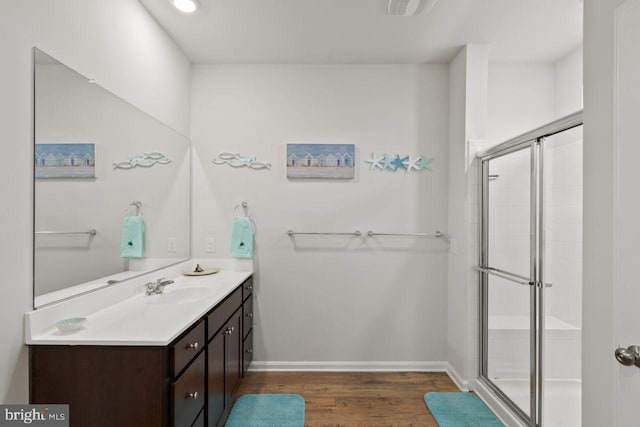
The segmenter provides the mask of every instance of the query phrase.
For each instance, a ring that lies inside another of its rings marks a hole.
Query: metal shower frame
[[[579,126],[583,125],[582,110],[514,138],[477,154],[481,184],[480,205],[479,268],[479,310],[479,381],[493,393],[524,423],[533,427],[542,427],[543,411],[543,378],[544,310],[544,288],[551,286],[545,282],[543,265],[545,252],[543,212],[544,204],[543,191],[544,141],[548,137]],[[488,378],[488,299],[489,275],[495,275],[520,285],[529,286],[530,291],[530,417]],[[489,161],[515,152],[529,149],[531,153],[530,205],[530,271],[529,278],[493,268],[489,264],[489,247],[488,243],[489,231]]]

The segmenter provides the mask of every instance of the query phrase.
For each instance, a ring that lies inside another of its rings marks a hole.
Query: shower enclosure
[[[526,424],[532,426],[580,426],[581,362],[580,358],[582,266],[582,116],[579,112],[492,148],[479,155],[481,179],[481,232],[479,257],[480,291],[480,381]]]

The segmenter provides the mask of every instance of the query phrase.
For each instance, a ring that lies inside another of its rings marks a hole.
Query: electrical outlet
[[[449,251],[451,254],[457,254],[458,252],[458,243],[457,239],[453,238],[450,240],[450,244]]]
[[[206,252],[213,253],[211,252],[215,252],[215,241],[214,237],[207,237],[205,241]]]
[[[168,252],[173,253],[175,253],[177,250],[176,245],[177,247],[177,239],[175,238],[169,238],[168,241]]]

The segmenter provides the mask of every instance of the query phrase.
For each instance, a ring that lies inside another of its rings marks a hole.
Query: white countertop
[[[174,280],[176,282],[166,287],[163,294],[146,296],[140,283],[127,284],[130,292],[124,298],[110,297],[116,301],[106,305],[91,313],[87,313],[86,305],[92,305],[72,301],[63,306],[29,312],[25,316],[26,343],[30,345],[89,345],[164,346],[170,343],[195,322],[220,302],[245,280],[252,275],[252,271],[235,271],[223,268],[220,272],[212,275],[195,277],[157,273],[156,276]],[[61,332],[55,326],[55,322],[64,318],[81,316],[88,319],[80,330],[68,333]],[[94,298],[100,298],[99,291],[92,294]],[[172,273],[179,271],[174,268],[168,271]]]

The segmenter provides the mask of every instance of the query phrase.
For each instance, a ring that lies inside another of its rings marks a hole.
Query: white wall
[[[555,117],[560,118],[577,111],[583,109],[583,48],[581,46],[568,54],[554,63],[554,103]]]
[[[473,269],[477,262],[477,168],[473,158],[476,148],[476,141],[485,139],[487,130],[488,47],[484,45],[467,45],[456,57],[449,66],[450,78],[449,92],[450,96],[449,181],[449,207],[448,222],[452,240],[452,245],[448,261],[447,314],[447,359],[460,386],[465,387],[468,380],[476,377],[477,355],[477,274]]]
[[[489,63],[488,122],[487,146],[496,145],[518,135],[582,109],[583,100],[582,47],[578,47],[553,63],[526,63],[522,64],[504,63]]]
[[[3,65],[0,69],[0,90],[3,100],[0,104],[0,128],[3,132],[3,155],[10,159],[3,167],[0,197],[8,206],[0,212],[3,241],[12,243],[1,246],[0,255],[4,276],[0,288],[0,293],[6,297],[0,298],[0,335],[3,341],[3,350],[0,354],[0,403],[26,402],[28,398],[27,353],[23,343],[23,313],[32,307],[32,167],[33,163],[32,132],[32,47],[36,46],[83,74],[95,78],[98,83],[183,133],[189,135],[189,82],[190,64],[172,41],[159,27],[138,2],[126,0],[99,1],[75,0],[26,0],[4,4],[0,17],[0,50],[3,54]]]
[[[449,181],[448,190],[449,194],[448,211],[452,213],[464,211],[464,198],[466,187],[464,182],[466,137],[465,127],[466,117],[467,48],[461,50],[449,65]],[[464,291],[461,283],[464,279],[459,263],[453,264],[457,259],[450,254],[448,260],[447,313],[447,361],[460,375],[464,375],[464,351],[465,347],[464,334],[464,322],[460,315],[463,309]],[[455,241],[452,242],[454,246],[450,252],[455,252],[459,237],[464,231],[463,219],[457,214],[455,227],[452,220],[449,220],[448,228],[451,233],[456,232]]]
[[[612,288],[614,281],[613,238],[614,152],[613,148],[614,118],[614,10],[625,0],[585,0],[584,9],[584,162],[584,199],[583,294],[583,411],[582,418],[586,427],[595,426],[614,425],[615,419],[616,379],[618,367],[612,355],[619,343],[615,342],[616,337],[614,323],[614,296]]]
[[[255,361],[263,362],[309,362],[346,362],[352,369],[364,362],[437,362],[446,360],[446,318],[447,244],[434,238],[370,238],[299,236],[292,240],[284,233],[289,229],[301,231],[335,231],[424,232],[447,229],[448,113],[448,67],[439,65],[327,66],[250,65],[246,66],[195,66],[193,73],[192,97],[194,161],[193,238],[195,256],[228,256],[233,207],[243,199],[248,202],[257,227]],[[346,181],[296,181],[285,178],[286,143],[356,143],[356,179]],[[423,154],[434,159],[431,173],[372,171],[364,161],[373,153]],[[273,163],[272,171],[241,169],[211,164],[213,157],[225,151],[254,156],[260,161]],[[216,237],[217,254],[204,252],[205,237]]]
[[[523,133],[550,122],[554,119],[554,64],[516,64],[490,63],[489,68],[488,114],[487,137],[489,147],[498,144]]]

